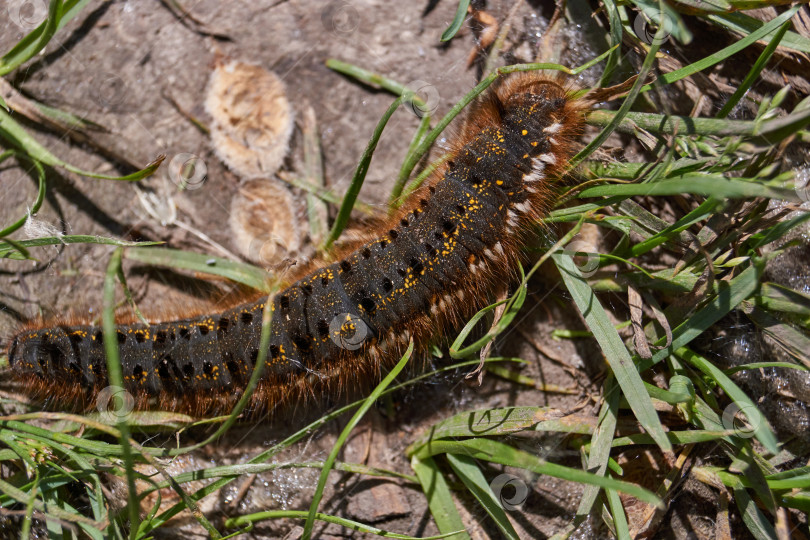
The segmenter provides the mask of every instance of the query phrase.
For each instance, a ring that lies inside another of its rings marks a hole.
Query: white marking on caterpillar
[[[465,294],[463,290],[462,289],[458,289],[456,292],[456,295],[459,301],[463,301],[465,297]]]
[[[527,201],[522,201],[524,202],[514,204],[514,208],[522,213],[526,213],[527,212],[531,209],[531,204]]]
[[[544,133],[553,134],[557,133],[561,128],[562,124],[558,123],[555,123],[550,125],[542,130]]]
[[[544,162],[549,164],[552,165],[556,164],[556,158],[553,154],[549,153],[548,154],[544,154],[540,155],[538,159],[539,159]]]
[[[549,137],[548,140],[548,141],[552,146],[556,146],[558,144],[557,141],[553,137]]]
[[[537,158],[532,158],[532,169],[531,173],[526,174],[522,177],[524,182],[533,182],[538,181],[543,179],[543,174],[545,167],[545,163]]]
[[[501,256],[502,256],[505,254],[504,250],[500,241],[494,245],[494,247],[496,252]]]
[[[484,255],[489,258],[492,259],[496,258],[495,257],[495,254],[488,248],[486,248],[484,252]]]

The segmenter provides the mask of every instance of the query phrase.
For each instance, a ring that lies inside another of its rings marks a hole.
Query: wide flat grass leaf
[[[468,9],[470,4],[470,0],[460,0],[455,14],[453,20],[446,30],[443,33],[440,41],[445,42],[450,40],[454,37],[461,27],[466,17]]]
[[[559,431],[573,433],[590,433],[594,427],[594,419],[586,416],[569,415],[563,416],[561,411],[555,409],[532,407],[511,407],[507,408],[466,412],[455,415],[436,424],[424,435],[412,443],[406,452],[411,456],[418,448],[435,440],[442,439],[506,435],[532,428],[538,431]]]
[[[564,283],[602,350],[623,392],[639,422],[663,450],[671,451],[671,445],[667,439],[663,428],[637,369],[627,349],[593,291],[583,278],[572,257],[558,253],[551,256],[557,266]]]
[[[675,350],[689,343],[738,306],[746,299],[757,291],[759,287],[759,277],[762,271],[758,264],[753,264],[730,281],[723,281],[719,283],[717,293],[700,309],[688,319],[672,330],[672,343],[654,354],[652,359],[639,361],[639,370],[643,371],[668,357]],[[665,344],[667,338],[661,338],[654,345],[661,346]]]
[[[773,540],[777,538],[776,532],[774,528],[762,511],[758,508],[756,503],[750,496],[745,488],[741,484],[734,487],[734,497],[737,505],[741,513],[742,519],[748,530],[756,540]]]
[[[600,411],[598,426],[592,436],[587,462],[587,470],[595,474],[606,475],[612,444],[614,439],[618,416],[619,393],[615,378],[609,376],[604,386],[605,394],[605,400]],[[599,488],[594,485],[586,485],[576,515],[583,520],[591,511],[599,493]]]
[[[272,288],[271,275],[257,267],[209,255],[166,248],[131,248],[126,251],[125,255],[127,259],[154,265],[192,271],[224,277],[249,286],[259,291],[268,292]]]
[[[676,350],[675,354],[688,362],[716,382],[748,418],[754,435],[771,453],[776,454],[779,450],[779,445],[772,428],[767,420],[750,398],[721,370],[703,357],[684,347]]]
[[[739,12],[733,12],[707,15],[707,19],[729,29],[744,35],[752,32],[762,27],[764,22],[749,15]],[[792,31],[788,31],[782,40],[780,46],[802,52],[806,53],[810,53],[810,39]]]
[[[411,466],[420,482],[423,491],[427,499],[428,505],[439,532],[446,533],[457,531],[464,531],[465,527],[457,510],[448,484],[433,458],[428,456],[422,458],[411,456]],[[465,531],[456,535],[459,540],[470,539],[469,535]]]
[[[775,199],[796,202],[802,202],[795,189],[771,187],[752,180],[743,180],[735,178],[728,178],[718,175],[688,175],[650,183],[595,186],[581,191],[578,197],[617,196],[647,196],[678,195],[688,193],[712,197],[719,199],[732,198],[768,197]]]
[[[447,454],[446,458],[452,469],[493,520],[505,538],[518,540],[519,536],[512,525],[499,499],[500,494],[495,494],[486,478],[476,463],[474,459],[464,455]]]
[[[460,441],[439,440],[424,446],[415,456],[421,460],[437,455],[449,453],[463,455],[490,462],[525,469],[539,474],[543,474],[569,481],[613,489],[633,496],[652,505],[662,507],[662,501],[656,496],[647,490],[637,485],[608,477],[589,473],[581,470],[548,462],[535,455],[508,445],[499,441],[483,438],[477,438]]]
[[[63,3],[55,0],[49,2],[48,18],[26,35],[7,53],[0,58],[0,76],[5,75],[33,57],[46,46],[56,31],[63,27],[67,22],[80,12],[90,0],[67,0]],[[23,9],[25,5],[20,3],[17,9]],[[9,4],[9,14],[12,6]]]

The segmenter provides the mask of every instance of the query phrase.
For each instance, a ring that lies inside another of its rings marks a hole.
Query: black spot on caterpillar
[[[550,185],[565,167],[582,124],[585,103],[573,99],[560,83],[535,74],[514,74],[500,81],[473,105],[463,127],[452,143],[453,154],[400,211],[366,243],[326,264],[313,264],[290,277],[290,284],[272,298],[273,322],[265,373],[252,397],[251,411],[274,410],[310,397],[336,397],[359,386],[372,384],[402,355],[411,337],[422,351],[435,339],[485,306],[495,287],[514,275],[521,244],[535,222],[545,214],[553,196]],[[136,407],[182,411],[199,415],[227,411],[240,397],[258,357],[262,314],[267,299],[258,297],[219,313],[153,324],[119,324],[117,334],[126,389],[134,396]],[[21,332],[12,339],[8,354],[12,371],[31,394],[76,409],[92,408],[99,391],[108,385],[101,330],[84,323],[40,324]]]

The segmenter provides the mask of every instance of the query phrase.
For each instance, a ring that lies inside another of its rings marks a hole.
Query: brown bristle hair
[[[284,278],[287,287],[273,297],[274,328],[288,332],[278,339],[293,338],[297,322],[287,323],[280,314],[283,307],[279,300],[288,291],[311,290],[315,279],[337,279],[347,298],[354,302],[342,314],[353,314],[378,333],[355,350],[334,350],[328,339],[321,343],[313,335],[314,347],[329,354],[307,356],[304,342],[294,359],[276,351],[255,391],[248,410],[253,414],[283,410],[329,398],[335,400],[370,388],[402,356],[411,337],[417,346],[414,356],[420,358],[435,339],[462,324],[489,301],[506,274],[514,281],[523,243],[553,202],[555,190],[551,186],[565,171],[581,131],[587,102],[574,99],[561,80],[530,72],[510,75],[499,81],[472,105],[461,128],[450,139],[451,158],[431,175],[424,185],[393,215],[364,238],[345,245],[323,260],[292,268]],[[52,353],[66,366],[37,366],[23,360],[23,345],[41,339],[42,345],[32,345],[35,357],[51,331],[57,341],[87,330],[88,318],[74,317],[61,320],[28,322],[12,340],[8,353],[13,372],[28,395],[53,405],[79,410],[93,409],[99,391],[107,384],[105,376],[80,373],[87,360],[69,362],[76,349]],[[350,274],[370,249],[382,250],[384,241],[400,254],[428,245],[412,228],[429,226],[431,216],[436,217],[437,230],[445,226],[443,239],[453,246],[448,255],[425,253],[414,263],[414,257],[400,262],[379,257],[381,269],[361,277],[373,282],[387,269],[406,267],[406,275],[450,277],[452,265],[464,260],[464,270],[448,279],[419,278],[401,289],[391,280],[392,304],[375,300],[370,291],[359,303],[347,292]],[[134,395],[136,408],[178,411],[197,416],[227,412],[240,397],[245,383],[230,383],[218,391],[175,391],[162,386],[154,394],[141,390],[134,379],[127,389]],[[199,326],[203,320],[238,320],[239,314],[251,313],[250,321],[266,301],[258,291],[226,303],[219,314],[181,312],[173,315],[184,320],[174,323],[171,315],[158,318],[154,324]],[[451,210],[430,205],[434,198],[440,197],[483,202],[458,204],[452,230],[439,218]],[[476,221],[496,231],[488,233],[498,240],[476,254],[460,240],[476,244],[480,236],[471,226]],[[503,223],[481,222],[484,203],[501,211],[493,201],[506,199]],[[125,339],[134,331],[146,331],[129,315],[116,318]],[[309,295],[320,306],[329,305],[320,288]],[[520,185],[510,191],[495,182],[514,181],[520,173]],[[382,316],[397,320],[390,326],[371,326]],[[234,359],[239,370],[250,366],[247,358]],[[216,369],[231,369],[222,357]],[[409,313],[404,306],[419,305],[419,309]],[[427,287],[433,282],[445,284],[440,289]],[[46,369],[61,370],[58,378]],[[409,316],[398,320],[399,312],[406,312]],[[72,381],[64,373],[74,373],[76,380]],[[190,382],[185,389],[196,390]],[[491,192],[484,190],[491,182]]]

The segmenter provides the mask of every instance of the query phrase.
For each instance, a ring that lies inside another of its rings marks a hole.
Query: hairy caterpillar
[[[528,72],[505,77],[473,105],[466,122],[453,143],[454,154],[371,240],[323,265],[313,264],[289,277],[289,285],[272,298],[273,325],[265,372],[252,398],[251,411],[275,409],[311,396],[336,396],[351,388],[374,380],[402,354],[411,336],[421,349],[479,309],[516,266],[524,234],[547,210],[553,193],[549,185],[565,167],[582,123],[585,102],[574,100],[560,83]],[[135,323],[119,324],[117,332],[125,385],[139,408],[158,408],[200,415],[226,410],[236,402],[251,373],[258,353],[264,297],[259,297],[216,314],[146,325]],[[49,326],[40,324],[20,332],[10,343],[8,355],[12,371],[32,395],[79,409],[92,408],[99,391],[108,385],[100,327],[74,322]]]

